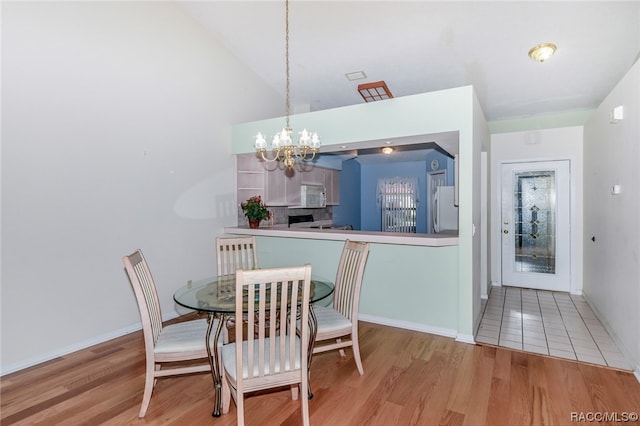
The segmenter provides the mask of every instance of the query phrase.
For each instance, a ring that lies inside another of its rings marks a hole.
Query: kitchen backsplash
[[[268,210],[274,214],[274,225],[288,225],[288,216],[293,215],[305,215],[312,214],[315,221],[326,220],[332,220],[332,205],[324,208],[311,209],[307,208],[304,209],[300,208],[274,207],[268,207]],[[248,222],[241,209],[238,207],[238,226],[248,226]],[[261,226],[268,226],[267,221],[263,221]]]

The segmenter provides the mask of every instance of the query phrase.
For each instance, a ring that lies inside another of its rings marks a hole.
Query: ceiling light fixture
[[[554,54],[557,49],[556,45],[552,43],[544,43],[535,46],[529,50],[528,54],[531,59],[537,62],[543,62],[550,58]]]
[[[395,148],[387,146],[382,148],[382,152],[387,155],[389,155],[393,153]]]
[[[274,136],[270,148],[268,145],[263,134],[259,133],[256,135],[255,146],[256,151],[261,154],[262,159],[268,162],[279,161],[283,161],[287,169],[293,169],[297,159],[304,161],[311,161],[319,151],[320,143],[319,137],[316,132],[310,133],[305,129],[299,133],[298,145],[294,145],[291,137],[292,129],[290,126],[290,77],[289,54],[289,1],[285,0],[285,51],[286,73],[286,126]],[[266,155],[267,150],[272,150],[275,158],[269,159]]]
[[[358,90],[361,95],[366,102],[370,102],[393,98],[393,96],[384,81],[377,81],[379,82],[366,83],[358,85]]]

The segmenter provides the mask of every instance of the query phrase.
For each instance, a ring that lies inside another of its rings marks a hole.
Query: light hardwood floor
[[[339,359],[337,352],[320,353],[313,358],[311,382],[314,397],[310,402],[311,423],[317,425],[483,425],[572,424],[572,412],[587,416],[602,413],[623,415],[629,412],[640,412],[640,383],[628,372],[502,348],[459,343],[449,338],[361,322],[360,327],[361,349],[365,375],[359,376],[349,350],[346,359]],[[1,424],[63,425],[235,425],[236,413],[232,402],[230,414],[217,418],[210,417],[213,403],[211,376],[206,374],[160,379],[156,387],[145,419],[137,419],[144,383],[144,352],[142,334],[137,332],[4,377],[1,381]],[[247,425],[295,425],[299,423],[299,402],[291,401],[289,390],[253,395],[246,400],[245,412]],[[588,424],[613,424],[612,420]]]

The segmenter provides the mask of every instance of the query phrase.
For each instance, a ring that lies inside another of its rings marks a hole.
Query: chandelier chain
[[[263,160],[268,162],[277,161],[282,161],[288,170],[293,168],[297,160],[304,161],[312,161],[319,151],[320,141],[318,134],[315,132],[309,132],[305,129],[298,133],[300,136],[295,143],[292,137],[293,130],[290,124],[291,105],[290,104],[290,71],[289,48],[290,35],[289,32],[289,0],[285,0],[285,54],[286,76],[285,98],[286,100],[286,127],[274,135],[271,145],[268,144],[264,135],[260,132],[256,135],[255,146],[256,150],[261,156]],[[273,151],[273,158],[269,159],[266,153],[269,149]]]
[[[289,54],[289,1],[287,0],[285,2],[286,13],[285,14],[285,51],[286,73],[286,128],[290,130],[290,77]]]

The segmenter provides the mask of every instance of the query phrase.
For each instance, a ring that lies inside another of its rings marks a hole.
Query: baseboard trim
[[[457,338],[459,333],[455,330],[429,326],[422,324],[399,320],[391,319],[384,317],[363,314],[359,314],[359,319],[363,321],[383,325],[415,331],[438,335],[446,337]]]
[[[0,372],[0,376],[12,373],[74,352],[80,350],[141,330],[142,326],[140,322],[129,326],[62,348],[10,365],[5,368]],[[360,314],[359,319],[363,321],[415,331],[447,337],[452,338],[459,342],[465,343],[476,344],[472,335],[460,334],[456,330],[445,328],[429,326],[423,324],[406,321],[391,319],[384,317],[364,314]],[[182,315],[176,311],[170,314],[163,317],[163,321],[167,321]]]
[[[475,340],[473,335],[463,334],[458,334],[455,340],[458,342],[472,344],[476,345],[475,344]]]
[[[77,351],[82,350],[101,343],[138,331],[142,329],[142,323],[139,322],[120,329],[91,338],[65,347],[59,348],[49,352],[7,366],[0,371],[0,377],[12,373],[34,366]],[[167,321],[182,315],[176,312],[174,312],[163,317],[163,321]]]
[[[640,383],[640,364],[638,364],[631,354],[632,353],[620,339],[604,316],[592,302],[587,294],[582,293],[582,296],[614,342],[620,350],[628,363],[631,367],[634,375]]]

